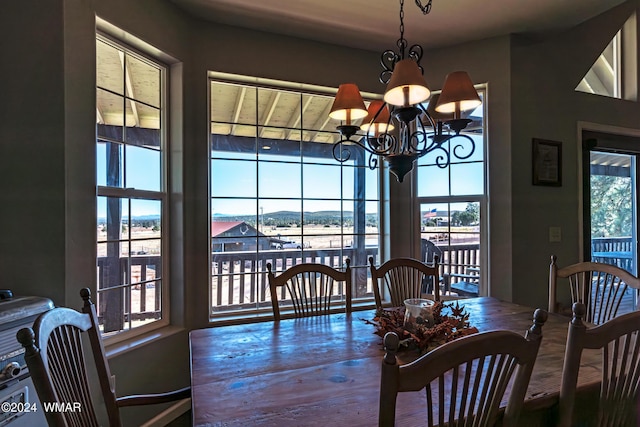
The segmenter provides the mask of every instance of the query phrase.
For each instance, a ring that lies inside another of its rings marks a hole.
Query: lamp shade
[[[441,94],[435,107],[435,111],[442,113],[448,113],[465,111],[474,109],[481,104],[480,98],[470,79],[469,75],[464,71],[456,71],[447,75]]]
[[[393,130],[394,126],[390,122],[390,114],[387,105],[381,100],[375,100],[370,103],[367,116],[360,127],[363,131],[368,132],[370,131],[375,134],[384,133]]]
[[[411,59],[403,59],[395,64],[393,71],[384,95],[384,100],[389,104],[397,106],[406,106],[418,104],[428,99],[430,94],[430,91],[419,68],[417,63]]]
[[[453,119],[454,117],[453,113],[442,113],[435,110],[436,106],[439,100],[440,94],[433,94],[430,99],[427,109],[427,112],[431,117],[434,121],[445,121]]]
[[[340,85],[329,114],[330,117],[337,120],[346,121],[347,124],[351,124],[351,120],[356,120],[364,117],[368,114],[363,100],[356,84],[350,83]]]

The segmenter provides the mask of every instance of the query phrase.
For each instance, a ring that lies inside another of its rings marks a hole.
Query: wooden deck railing
[[[480,247],[478,243],[471,244],[458,244],[442,248],[442,258],[440,262],[443,267],[442,273],[452,275],[460,274],[461,275],[468,274],[470,268],[478,270],[480,269]],[[459,281],[452,278],[452,283]]]
[[[633,258],[634,248],[634,243],[631,237],[611,237],[607,238],[593,238],[591,242],[592,261],[615,265],[634,274],[634,262]]]
[[[325,264],[338,269],[344,267],[344,260],[350,257],[354,278],[354,298],[361,298],[372,297],[372,290],[366,285],[367,261],[368,256],[377,256],[377,248],[368,248],[363,251],[358,251],[352,248],[330,248],[314,250],[272,250],[256,252],[213,252],[212,257],[212,287],[211,300],[212,312],[225,312],[246,309],[253,309],[270,306],[270,300],[267,277],[267,263],[271,263],[275,271],[282,271],[296,264],[311,262]],[[364,281],[358,279],[364,277]]]
[[[337,268],[343,267],[345,257],[351,258],[354,275],[354,298],[372,298],[367,262],[369,256],[377,257],[378,248],[367,248],[363,254],[352,248],[317,250],[278,250],[255,252],[216,252],[212,254],[212,267],[211,300],[212,314],[252,309],[269,308],[270,300],[266,275],[266,264],[270,261],[277,271],[281,271],[293,265],[304,262],[318,262]],[[98,258],[97,268],[98,286],[97,304],[100,321],[107,324],[106,330],[116,330],[126,322],[156,319],[161,316],[161,293],[155,291],[160,289],[162,277],[160,256],[136,256],[119,258],[114,266],[109,265],[107,257]],[[463,279],[455,276],[468,274],[470,268],[476,270],[480,268],[480,249],[478,243],[453,245],[448,249],[442,245],[441,257],[442,273],[450,276],[449,280],[453,283]],[[592,253],[600,254],[593,260],[613,264],[632,271],[633,242],[630,237],[616,238],[592,238]],[[116,279],[108,274],[115,269]]]
[[[110,257],[99,257],[97,261],[97,268],[98,288],[96,300],[99,322],[103,327],[104,332],[119,331],[128,323],[161,318],[161,299],[162,265],[160,256],[144,255],[135,255],[130,257],[121,257],[112,265]]]
[[[211,278],[211,314],[247,310],[270,309],[266,264],[270,262],[278,272],[302,262],[314,262],[329,265],[335,268],[342,268],[346,257],[350,257],[354,278],[354,300],[373,298],[368,265],[368,256],[377,257],[378,248],[374,247],[359,251],[353,248],[306,249],[302,252],[298,250],[274,250],[255,252],[212,252]],[[118,326],[131,321],[142,321],[159,318],[161,314],[161,293],[156,291],[162,285],[161,256],[133,256],[120,258],[117,266],[113,266],[117,271],[118,285],[113,286],[113,278],[109,277],[110,266],[107,257],[98,258],[98,293],[97,300],[98,314],[101,322]],[[470,267],[479,268],[479,244],[462,244],[452,246],[450,250],[442,247],[441,262],[443,274],[465,274]],[[127,277],[129,261],[131,265],[131,277]],[[111,326],[104,330],[118,330]],[[452,283],[456,282],[457,278],[451,277]]]
[[[633,246],[632,238],[630,237],[619,237],[597,238],[592,238],[591,244],[591,248],[592,252],[632,252]]]

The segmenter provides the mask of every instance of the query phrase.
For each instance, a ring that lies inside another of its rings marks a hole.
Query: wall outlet
[[[561,227],[553,226],[549,228],[549,242],[561,242]]]

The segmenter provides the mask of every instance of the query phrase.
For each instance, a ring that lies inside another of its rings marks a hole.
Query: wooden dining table
[[[206,328],[190,331],[192,414],[194,426],[343,426],[352,427],[377,425],[381,365],[383,356],[382,339],[374,333],[375,327],[366,320],[373,320],[375,310],[366,310],[296,319]],[[557,403],[569,318],[551,312],[543,328],[543,338],[526,397],[523,419],[531,418],[530,425],[547,425],[550,411]],[[482,331],[502,329],[523,334],[532,324],[534,308],[486,297],[459,300],[469,315],[470,324]],[[424,392],[401,393],[397,401],[396,426],[420,426],[426,410]],[[579,386],[589,388],[600,381],[600,355],[593,350],[583,355]],[[399,363],[407,363],[418,356],[413,352],[399,353]]]

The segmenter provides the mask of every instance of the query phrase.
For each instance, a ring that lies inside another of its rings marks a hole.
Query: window
[[[637,42],[636,17],[635,13],[630,16],[622,27],[614,36],[610,42],[595,60],[592,66],[574,90],[578,91],[620,99],[637,100]]]
[[[619,31],[596,60],[590,69],[575,89],[578,91],[617,98],[621,98],[621,92],[620,87],[621,83],[620,54],[621,31]]]
[[[347,256],[354,271],[354,299],[372,299],[371,285],[367,283],[367,257],[378,253],[379,216],[378,211],[378,170],[370,170],[360,150],[353,150],[351,159],[341,164],[333,158],[333,143],[339,139],[334,123],[329,120],[328,114],[335,93],[323,88],[309,88],[298,84],[295,90],[285,83],[254,79],[252,84],[230,80],[226,74],[224,81],[215,73],[210,83],[210,123],[211,263],[210,314],[212,318],[240,312],[245,316],[272,313],[265,265],[270,262],[277,273],[300,262],[317,262],[344,269]]]
[[[166,68],[127,47],[99,35],[96,42],[97,89],[97,275],[98,281],[96,303],[101,329],[106,336],[115,335],[131,330],[142,331],[168,323],[168,318],[166,268],[167,263],[165,229],[166,220],[164,99]]]
[[[437,156],[441,154],[435,151],[419,159],[417,177],[417,196],[421,225],[421,235],[424,257],[432,258],[433,254],[439,254],[445,282],[458,289],[458,293],[477,292],[484,295],[488,291],[482,288],[482,279],[487,261],[483,230],[486,226],[487,221],[483,214],[486,210],[485,148],[486,144],[485,123],[485,90],[478,90],[483,103],[467,116],[472,121],[462,133],[473,140],[474,153],[464,160],[451,157],[450,167],[441,168],[436,164]],[[454,138],[446,143],[449,153],[456,149],[463,157],[470,152],[470,141],[462,138]],[[455,286],[459,282],[464,282],[466,285]]]

